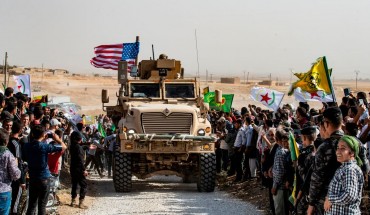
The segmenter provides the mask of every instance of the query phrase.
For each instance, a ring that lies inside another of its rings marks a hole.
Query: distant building
[[[51,70],[49,71],[53,73],[53,75],[59,75],[68,74],[70,73],[66,70],[62,69],[53,69],[55,70]]]
[[[260,82],[258,82],[258,85],[262,85],[269,86],[275,85],[275,81],[268,80],[264,80]]]
[[[229,78],[221,77],[221,83],[234,84],[240,84],[240,78],[238,77],[233,78]]]

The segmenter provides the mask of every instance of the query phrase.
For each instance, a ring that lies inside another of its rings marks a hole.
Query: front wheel
[[[116,144],[114,149],[113,170],[113,179],[114,187],[116,192],[130,192],[132,188],[132,173],[131,169],[132,167],[131,154],[127,153],[120,153],[118,144]]]
[[[205,154],[201,154],[199,160],[199,176],[197,186],[199,192],[213,192],[215,188],[216,170],[216,155],[213,153],[207,153]]]

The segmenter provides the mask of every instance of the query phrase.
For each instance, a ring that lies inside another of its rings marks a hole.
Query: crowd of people
[[[52,109],[39,103],[33,103],[29,97],[21,93],[13,94],[13,88],[6,88],[4,94],[0,93],[0,211],[0,215],[16,214],[20,213],[22,198],[26,198],[22,194],[27,192],[28,200],[27,214],[46,214],[46,208],[52,179],[57,182],[56,186],[60,187],[59,178],[62,168],[69,168],[72,184],[71,199],[71,206],[77,206],[83,209],[88,208],[84,203],[87,187],[86,177],[89,171],[97,171],[100,177],[105,177],[104,172],[108,171],[108,177],[111,177],[113,143],[115,139],[115,135],[112,129],[112,121],[106,116],[100,115],[97,119],[107,133],[103,135],[95,125],[85,125],[82,121],[76,124],[69,119],[57,108]],[[78,206],[76,201],[78,185],[80,189]]]
[[[343,98],[339,106],[335,103],[323,103],[322,109],[318,110],[310,107],[308,103],[301,102],[297,108],[289,104],[284,105],[275,112],[251,105],[229,112],[210,111],[208,117],[213,129],[213,133],[217,134],[216,151],[216,172],[235,178],[234,183],[249,181],[259,178],[264,186],[268,187],[271,213],[279,215],[294,214],[361,214],[360,205],[364,190],[370,188],[369,175],[370,120],[366,93],[358,92],[356,96],[350,95]],[[0,214],[17,214],[22,193],[27,190],[29,196],[27,214],[45,214],[51,176],[59,181],[61,168],[69,168],[72,183],[71,198],[71,206],[87,208],[84,201],[87,190],[87,175],[94,170],[101,178],[112,176],[112,157],[116,134],[112,121],[109,117],[101,115],[96,118],[102,126],[103,131],[96,126],[87,125],[82,122],[75,124],[69,120],[57,109],[30,102],[30,98],[21,93],[13,94],[13,88],[7,88],[0,98]],[[77,203],[78,191],[79,186],[79,202]]]
[[[360,207],[364,191],[370,187],[369,174],[370,120],[366,93],[358,92],[356,96],[352,94],[343,98],[339,106],[335,103],[324,103],[321,109],[310,108],[308,103],[300,102],[298,107],[294,108],[291,104],[285,104],[275,112],[269,111],[253,105],[226,113],[217,111],[211,111],[208,117],[218,138],[216,145],[216,169],[219,174],[227,174],[230,178],[235,177],[234,183],[249,181],[259,178],[264,186],[268,188],[271,213],[276,215],[295,214],[361,214]]]

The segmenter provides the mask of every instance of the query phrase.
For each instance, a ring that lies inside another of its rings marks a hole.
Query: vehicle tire
[[[125,153],[120,153],[118,144],[116,144],[114,148],[113,170],[113,179],[114,187],[116,192],[130,192],[132,188],[132,174],[131,167],[132,169],[131,160],[131,154]]]
[[[209,153],[205,154],[200,154],[199,163],[199,176],[197,186],[198,191],[201,192],[213,192],[215,188],[216,170],[216,155],[213,153]]]

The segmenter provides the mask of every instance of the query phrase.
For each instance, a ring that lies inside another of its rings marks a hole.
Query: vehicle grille
[[[170,114],[167,118],[163,113],[159,112],[149,112],[147,113],[142,113],[141,117],[143,129],[144,133],[167,134],[173,134],[177,133],[182,134],[190,134],[192,127],[192,113],[178,113],[174,112]]]

